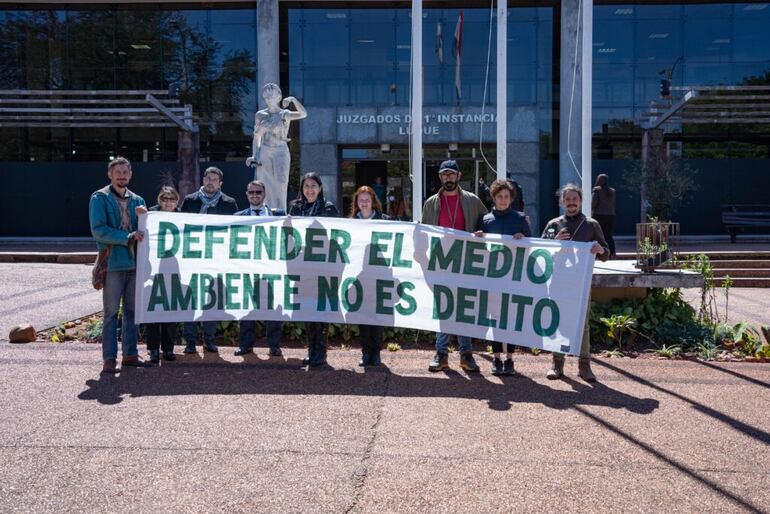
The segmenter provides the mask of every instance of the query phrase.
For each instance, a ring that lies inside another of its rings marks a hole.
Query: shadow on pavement
[[[453,370],[431,376],[406,376],[393,373],[386,367],[360,373],[346,369],[325,368],[309,371],[300,368],[301,362],[297,359],[262,361],[262,365],[223,363],[166,366],[162,368],[136,369],[125,370],[116,376],[106,375],[86,382],[87,388],[78,395],[81,400],[93,400],[106,405],[120,403],[124,397],[192,395],[322,395],[433,398],[448,398],[486,400],[492,410],[506,410],[518,403],[537,403],[558,410],[563,410],[579,405],[592,405],[623,409],[639,414],[648,414],[658,408],[659,401],[649,398],[637,398],[601,384],[587,385],[567,380],[572,387],[571,391],[554,389],[522,375],[503,377],[503,383],[489,381],[486,376],[479,374],[466,375]]]
[[[770,445],[770,433],[756,427],[747,424],[728,415],[678,393],[647,380],[627,371],[600,360],[595,360],[596,363],[632,380],[658,391],[672,396],[691,405],[692,407],[706,415],[724,423],[741,433],[767,445]],[[742,378],[750,378],[738,374]]]
[[[577,405],[574,409],[579,412],[599,425],[621,437],[628,442],[637,446],[659,460],[728,499],[749,512],[760,514],[766,512],[759,506],[755,505],[750,501],[739,496],[731,492],[712,480],[695,470],[662,453],[652,446],[642,441],[595,414]]]
[[[727,369],[709,362],[698,360],[697,363],[705,367],[728,374],[732,376],[749,382],[755,385],[770,389],[770,383],[753,378],[729,369]]]

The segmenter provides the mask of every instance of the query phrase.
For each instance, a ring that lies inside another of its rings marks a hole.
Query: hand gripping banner
[[[140,217],[140,229],[147,235],[137,248],[136,319],[138,323],[228,320],[263,320],[308,321],[394,326],[455,334],[578,355],[587,311],[594,260],[588,243],[527,238],[520,240],[492,233],[479,238],[466,232],[406,222],[328,218],[220,216],[178,213],[151,212]]]

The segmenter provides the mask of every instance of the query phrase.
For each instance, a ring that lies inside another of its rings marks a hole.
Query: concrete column
[[[200,187],[201,182],[199,162],[199,133],[194,133],[180,130],[178,133],[178,154],[179,172],[177,188],[182,198]]]
[[[323,183],[323,187],[325,199],[334,203],[341,210],[342,210],[339,171],[339,161],[337,149],[337,145],[333,143],[325,144],[300,144],[300,168],[303,172],[314,171],[319,174]]]
[[[570,182],[580,185],[581,181],[582,135],[582,119],[581,115],[582,105],[582,43],[581,0],[562,0],[561,9],[560,90],[560,106],[559,181],[561,185]]]
[[[279,15],[278,0],[257,0],[256,5],[257,67],[257,84],[259,107],[263,108],[267,106],[261,96],[261,88],[267,83],[275,83],[280,85],[279,42]],[[283,90],[284,96],[289,96],[289,92]]]

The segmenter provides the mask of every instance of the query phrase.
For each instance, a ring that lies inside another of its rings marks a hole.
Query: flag
[[[437,23],[436,30],[435,53],[436,53],[439,64],[443,64],[444,61],[443,56],[443,26],[440,20]]]
[[[462,28],[464,13],[462,9],[460,11],[454,35],[454,42],[453,53],[456,62],[455,75],[455,86],[458,101],[462,98],[461,91],[461,78],[460,74],[462,39]]]

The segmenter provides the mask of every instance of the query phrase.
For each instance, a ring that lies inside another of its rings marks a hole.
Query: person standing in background
[[[595,184],[592,190],[592,217],[599,223],[610,250],[610,258],[616,257],[616,249],[613,234],[616,215],[616,190],[610,186],[607,174],[599,174],[596,178]]]

